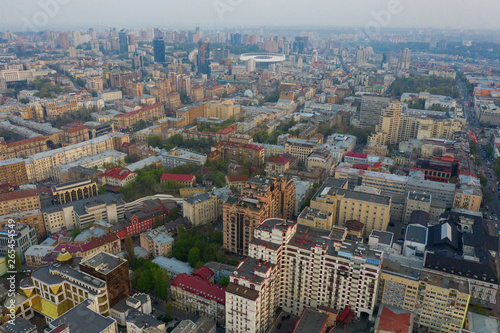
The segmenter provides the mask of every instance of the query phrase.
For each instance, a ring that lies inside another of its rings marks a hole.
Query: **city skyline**
[[[277,0],[272,2],[257,0],[251,2],[230,0],[220,0],[206,1],[194,0],[174,3],[170,1],[150,0],[147,5],[139,6],[129,0],[109,0],[103,3],[95,0],[87,0],[84,4],[67,0],[54,0],[21,2],[13,0],[6,0],[0,15],[0,29],[14,31],[29,30],[30,24],[40,28],[57,30],[90,28],[105,29],[110,27],[127,28],[158,27],[162,28],[177,27],[182,28],[197,25],[208,28],[242,28],[252,26],[301,27],[350,27],[363,28],[371,32],[386,28],[437,28],[498,30],[500,26],[495,14],[500,11],[500,2],[491,0],[486,0],[481,7],[472,2],[460,0],[456,1],[442,0],[438,3],[427,0],[418,1],[406,0],[380,0],[374,1],[358,0],[347,3],[337,0],[314,0],[306,2]],[[460,8],[452,12],[451,8]]]

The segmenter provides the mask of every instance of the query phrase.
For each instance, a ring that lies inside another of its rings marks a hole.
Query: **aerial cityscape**
[[[5,0],[0,5],[0,135],[0,333],[369,333],[443,332],[460,333],[500,333],[500,36],[500,2],[382,0],[324,1],[163,0],[133,1]]]

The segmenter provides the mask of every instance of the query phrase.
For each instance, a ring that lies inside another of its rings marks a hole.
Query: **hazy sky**
[[[39,30],[48,29],[94,28],[121,27],[131,28],[150,27],[170,27],[189,28],[199,24],[202,28],[220,27],[264,26],[328,26],[365,27],[366,25],[393,28],[405,27],[472,28],[500,30],[500,21],[498,17],[500,10],[500,0],[306,0],[0,0],[0,29],[18,31],[31,24]],[[377,20],[375,13],[389,13],[389,8],[393,13]],[[52,4],[45,10],[42,4]]]

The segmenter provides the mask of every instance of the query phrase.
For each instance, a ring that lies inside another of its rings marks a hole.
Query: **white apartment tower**
[[[300,315],[307,306],[315,308],[322,305],[342,311],[348,306],[359,316],[364,313],[373,318],[379,277],[383,253],[370,250],[357,242],[345,240],[346,233],[340,236],[334,231],[329,235],[320,232],[316,234],[310,229],[306,232],[304,227],[294,222],[276,218],[265,219],[254,231],[255,238],[249,246],[249,257],[238,265],[236,270],[230,277],[230,283],[226,292],[226,329],[228,333],[245,332],[258,333],[267,331],[272,322],[275,311],[279,307],[295,315]]]

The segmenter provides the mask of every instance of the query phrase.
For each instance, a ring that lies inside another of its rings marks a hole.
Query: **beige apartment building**
[[[445,120],[426,118],[413,117],[405,115],[401,113],[401,102],[391,102],[388,107],[383,111],[376,128],[376,133],[369,137],[369,142],[373,144],[388,145],[393,145],[413,138],[420,139],[429,138],[452,139],[454,134],[462,130],[462,125],[459,121],[453,120]]]
[[[332,214],[333,224],[343,226],[348,221],[355,220],[364,224],[364,234],[366,238],[373,230],[377,230],[386,231],[390,220],[391,198],[380,194],[380,191],[370,187],[360,186],[352,190],[336,187],[345,183],[330,177],[323,185],[311,201],[310,207],[316,209],[325,214]]]
[[[174,242],[174,239],[170,236],[168,232],[164,226],[159,227],[146,231],[140,234],[140,246],[143,248],[154,257],[163,256],[167,257],[172,250]]]
[[[415,314],[415,325],[437,332],[461,332],[467,313],[470,297],[469,284],[464,281],[433,272],[426,272],[398,265],[393,268],[383,270],[380,276],[380,283],[378,295],[379,303],[395,306]]]
[[[126,128],[132,126],[136,124],[140,121],[148,122],[165,117],[164,108],[163,103],[157,103],[138,110],[133,111],[123,114],[119,114],[114,116],[114,121],[116,128],[121,129]]]
[[[0,161],[0,184],[9,184],[13,186],[19,186],[28,183],[28,177],[27,177],[25,161],[19,158],[15,158],[11,159]]]
[[[45,110],[48,120],[55,120],[59,117],[61,117],[68,113],[70,113],[78,110],[78,102],[75,98],[63,101],[55,101],[49,102],[45,104]]]
[[[39,194],[39,190],[29,189],[31,190],[22,190],[5,193],[0,194],[0,216],[15,213],[22,211],[30,211],[37,210],[41,209],[41,203]]]
[[[456,190],[455,196],[454,207],[457,208],[462,208],[475,211],[479,211],[481,206],[482,198],[482,192],[480,187],[462,185],[461,187]]]
[[[223,101],[212,101],[207,103],[207,117],[213,117],[218,118],[223,120],[227,120],[238,115],[240,112],[241,107],[238,105],[234,105],[234,103],[231,99],[227,99]]]
[[[52,177],[53,167],[74,162],[86,156],[94,156],[109,150],[115,150],[122,147],[123,143],[129,142],[129,138],[128,134],[118,132],[114,132],[109,134],[103,135],[87,141],[72,145],[32,155],[26,162],[26,169],[29,182],[40,182],[48,179]]]
[[[216,222],[218,218],[218,201],[217,196],[210,193],[204,193],[202,194],[196,194],[190,198],[186,198],[183,204],[183,211],[184,217],[187,217],[195,226],[208,224]]]

